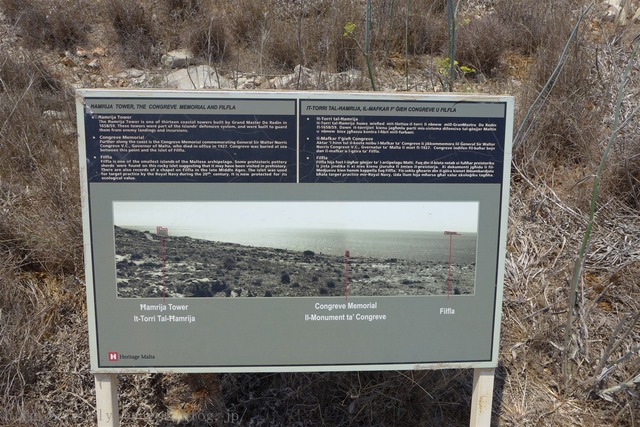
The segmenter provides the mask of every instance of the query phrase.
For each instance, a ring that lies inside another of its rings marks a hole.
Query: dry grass
[[[198,57],[210,63],[216,61],[224,60],[225,56],[229,54],[229,43],[226,35],[226,31],[220,18],[212,16],[201,15],[199,18],[193,19],[190,29],[185,31],[186,42],[184,44]]]
[[[24,48],[0,56],[0,424],[92,426],[94,381],[89,373],[84,294],[81,281],[82,257],[78,173],[72,96],[68,90],[69,73],[58,63],[65,50],[113,45],[111,68],[155,67],[164,50],[190,46],[200,59],[227,71],[257,73],[263,76],[290,72],[299,63],[319,74],[356,68],[363,71],[364,9],[358,0],[255,1],[189,0],[140,1],[102,0],[100,12],[77,18],[87,2],[64,0],[30,1],[0,0],[0,6]],[[568,281],[585,226],[590,180],[609,132],[615,93],[628,52],[621,29],[596,22],[601,11],[593,11],[568,53],[565,65],[514,157],[500,357],[494,403],[494,424],[509,426],[569,425],[638,426],[640,405],[637,389],[615,389],[640,373],[640,302],[640,152],[636,94],[640,88],[640,76],[632,73],[623,107],[626,122],[605,173],[592,240],[578,292],[571,377],[563,376],[560,365],[568,300]],[[467,426],[471,395],[471,372],[449,371],[298,374],[146,375],[121,377],[121,412],[125,425],[153,426],[202,425],[237,413],[246,425],[330,425]],[[517,125],[553,71],[583,2],[498,0],[478,19],[472,1],[462,1],[458,61],[474,67],[491,79],[485,86],[474,80],[457,80],[459,90],[512,91],[517,99]],[[412,0],[405,47],[406,0],[374,2],[372,40],[375,75],[389,87],[404,89],[404,72],[410,73],[412,88],[437,87],[436,64],[446,56],[446,1]],[[189,409],[193,422],[180,424],[169,415],[175,406]],[[353,40],[342,36],[346,22],[356,23]]]
[[[640,401],[632,394],[618,393],[613,404],[600,400],[598,393],[638,374],[637,356],[618,364],[603,375],[603,367],[623,356],[637,345],[639,329],[628,322],[618,328],[621,318],[627,319],[640,309],[637,299],[640,282],[638,274],[640,254],[636,249],[640,226],[638,215],[614,202],[602,210],[580,288],[577,306],[578,320],[574,334],[577,350],[572,356],[573,369],[571,378],[567,381],[560,369],[561,350],[568,306],[567,288],[573,262],[585,224],[585,215],[573,206],[572,196],[577,198],[580,189],[564,190],[560,184],[534,182],[517,173],[526,180],[515,188],[512,197],[511,231],[508,247],[502,342],[504,364],[510,371],[502,405],[507,425],[631,425],[629,415],[638,409]],[[612,336],[620,338],[614,347],[610,344]],[[627,212],[625,225],[620,221],[622,212]],[[623,329],[629,332],[626,337],[619,332]]]
[[[528,80],[520,95],[522,106],[529,106],[539,94],[554,72],[560,60],[564,61],[560,72],[543,96],[542,106],[535,114],[535,119],[525,131],[526,141],[519,147],[518,160],[522,162],[521,166],[533,174],[546,174],[545,168],[555,168],[565,165],[581,165],[590,167],[599,161],[600,151],[600,144],[605,137],[604,129],[601,125],[605,114],[611,114],[611,108],[593,108],[594,104],[602,102],[601,95],[593,91],[592,59],[594,54],[593,48],[588,45],[584,37],[584,30],[580,31],[566,52],[564,51],[575,23],[574,10],[569,3],[561,5],[555,4],[546,4],[547,10],[552,10],[554,14],[545,13],[540,16],[541,22],[547,24],[546,30],[538,29],[534,32],[537,36],[530,43],[535,49],[531,54],[534,60],[529,69]],[[610,97],[616,86],[612,85],[606,96]],[[523,115],[527,108],[522,108],[519,113]]]
[[[487,76],[492,76],[497,74],[501,65],[501,60],[504,53],[508,49],[510,38],[510,32],[507,27],[503,26],[495,15],[491,14],[472,21],[468,24],[463,26],[459,29],[457,37],[456,58],[461,64],[472,67],[478,72],[482,73]]]
[[[0,266],[0,313],[2,317],[0,328],[0,425],[19,423],[36,426],[47,425],[55,421],[62,425],[80,425],[91,413],[92,406],[88,401],[93,400],[92,379],[88,369],[86,321],[86,312],[83,299],[76,296],[82,292],[82,284],[72,276],[56,276],[17,269],[21,261],[3,251]]]
[[[159,43],[158,24],[154,19],[154,13],[150,10],[146,10],[142,3],[132,2],[125,0],[105,0],[103,13],[108,16],[116,36],[116,41],[121,50],[122,57],[126,66],[135,67],[143,67],[156,65],[159,61],[161,54]]]
[[[79,191],[78,184],[78,168],[75,129],[73,123],[73,97],[62,88],[63,84],[49,73],[43,65],[28,57],[17,61],[11,56],[0,57],[0,77],[6,89],[0,93],[0,115],[3,119],[0,129],[2,152],[0,159],[0,200],[3,208],[0,212],[0,227],[7,238],[0,242],[0,248],[4,248],[19,258],[22,266],[56,272],[77,272],[82,258]]]
[[[66,378],[69,374],[59,370],[59,366],[69,366],[87,359],[71,356],[65,361],[63,355],[69,352],[75,353],[85,346],[82,325],[79,321],[84,315],[82,298],[76,296],[82,289],[76,275],[80,271],[82,255],[77,159],[74,128],[72,118],[73,99],[63,88],[64,84],[53,76],[42,63],[28,56],[20,60],[3,54],[0,58],[0,116],[2,120],[0,127],[0,317],[0,423],[19,421],[39,425],[47,424],[50,420],[40,409],[44,390],[55,391],[57,386],[67,384],[68,380],[58,381],[53,377]],[[69,401],[61,395],[54,400],[60,403]],[[63,331],[68,335],[66,340],[60,335]],[[66,346],[72,339],[77,345]],[[56,360],[65,362],[56,367]]]
[[[83,0],[53,0],[45,2],[34,0],[2,0],[0,4],[9,20],[20,29],[20,33],[26,45],[33,48],[40,48],[43,44],[55,49],[70,49],[86,41],[86,37],[89,27],[86,20],[79,18],[86,15],[90,9],[90,2]]]

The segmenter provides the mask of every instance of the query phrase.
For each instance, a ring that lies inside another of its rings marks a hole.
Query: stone
[[[608,8],[603,18],[606,21],[615,21],[616,23],[623,24],[627,22],[629,14],[629,0],[607,0],[604,4],[608,4]]]
[[[60,61],[61,64],[68,67],[74,67],[76,64],[74,60],[74,59],[69,56],[64,56]]]
[[[275,78],[270,81],[271,86],[276,89],[303,89],[313,87],[313,82],[315,81],[312,70],[301,65],[297,65],[294,69],[293,73]]]
[[[301,65],[297,65],[294,69],[293,73],[275,78],[270,81],[270,86],[276,89],[315,89],[317,88],[325,90],[340,90],[346,87],[354,87],[362,78],[362,74],[357,70],[351,70],[339,73],[319,73],[312,70]]]
[[[179,49],[168,52],[162,56],[161,60],[162,64],[168,67],[173,68],[183,68],[188,66],[194,63],[194,54],[188,49]]]
[[[212,67],[205,65],[200,65],[174,71],[166,76],[166,86],[170,88],[181,89],[202,89],[206,88],[221,89],[229,89],[233,88],[232,82],[217,73]]]
[[[131,68],[126,71],[126,75],[130,76],[128,77],[137,78],[142,77],[145,73],[143,70],[135,69],[136,68]]]
[[[68,116],[65,112],[61,111],[51,110],[44,110],[42,114],[43,118],[51,119],[56,120],[62,120],[68,117]]]

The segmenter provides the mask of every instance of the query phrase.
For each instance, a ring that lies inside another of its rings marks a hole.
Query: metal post
[[[97,427],[120,427],[119,419],[118,398],[118,379],[116,374],[103,374],[98,373],[94,374],[95,379],[96,393],[97,423]]]
[[[473,389],[470,426],[471,427],[489,427],[491,424],[492,404],[495,368],[474,368]]]

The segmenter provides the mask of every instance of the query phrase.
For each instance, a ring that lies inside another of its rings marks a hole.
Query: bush
[[[198,19],[192,25],[194,28],[186,33],[186,46],[193,52],[195,56],[202,58],[208,62],[223,59],[229,47],[229,43],[227,39],[224,27],[219,19],[214,17],[208,17],[210,18]]]
[[[383,51],[387,54],[394,52],[404,53],[406,43],[409,52],[415,54],[432,54],[440,51],[447,41],[446,12],[447,0],[430,1],[426,0],[418,0],[407,4],[400,2],[373,2],[372,9],[372,48],[380,52]]]
[[[499,67],[502,55],[507,49],[509,41],[509,36],[506,29],[499,21],[495,15],[489,15],[472,21],[468,24],[458,28],[456,42],[456,59],[461,64],[472,67],[478,72],[491,76]]]
[[[231,257],[229,257],[225,259],[223,263],[223,267],[227,270],[230,270],[235,268],[237,263],[235,259]]]
[[[44,44],[56,49],[70,49],[86,41],[88,27],[86,17],[88,13],[89,4],[87,0],[53,0],[45,3],[39,0],[2,0],[1,4],[11,23],[19,28],[24,41],[28,47],[40,47]]]
[[[408,45],[408,49],[410,53],[417,54],[436,54],[443,50],[447,43],[447,24],[446,15],[440,15],[429,13],[423,14],[410,15]]]
[[[17,61],[12,57],[0,57],[0,78],[4,83],[0,96],[0,117],[4,118],[0,135],[0,250],[19,255],[25,267],[58,271],[76,271],[82,267],[82,244],[77,152],[73,123],[74,111],[73,95],[60,88],[61,84],[41,64],[27,57]]]
[[[570,27],[573,21],[571,6],[568,2],[558,2],[554,0],[542,0],[533,2],[526,0],[498,0],[495,6],[497,17],[505,27],[510,28],[513,36],[511,40],[512,47],[524,54],[533,54],[543,45],[560,34],[564,35],[568,26]]]
[[[198,16],[202,13],[203,6],[202,4],[202,0],[165,0],[166,6],[168,10],[170,15],[177,21],[182,21],[196,18]]]
[[[159,42],[157,32],[152,17],[153,15],[149,13],[137,2],[132,2],[128,0],[106,0],[104,5],[105,11],[105,15],[109,17],[117,38],[117,42],[122,52],[123,58],[127,66],[138,67],[142,67],[157,64],[160,58]]]
[[[230,27],[231,33],[237,41],[245,45],[256,45],[260,38],[262,32],[268,28],[267,12],[264,8],[264,3],[251,0],[239,0],[234,3],[234,7],[230,7],[225,10],[225,17]]]
[[[37,102],[45,104],[48,107],[59,107],[60,103],[56,96],[49,97],[48,93],[59,94],[63,91],[63,84],[37,59],[26,55],[21,59],[17,59],[9,54],[0,54],[0,93],[7,95],[14,93],[21,93],[27,91],[32,96],[37,98]]]
[[[274,67],[285,70],[292,71],[296,65],[305,63],[300,46],[296,42],[291,40],[292,35],[287,32],[279,31],[274,31],[268,36],[266,47],[267,45],[266,53]]]
[[[599,100],[591,99],[593,92],[589,74],[591,69],[589,54],[585,48],[584,39],[580,31],[567,52],[563,69],[557,76],[551,90],[547,95],[542,107],[536,114],[534,123],[528,130],[526,141],[522,141],[520,157],[528,166],[533,168],[563,165],[574,165],[581,162],[589,164],[595,161],[600,151],[596,144],[601,131],[600,127],[602,111],[588,108],[590,102],[599,103]],[[575,24],[570,4],[555,2],[548,0],[538,3],[505,1],[498,4],[498,16],[505,14],[504,10],[510,13],[514,20],[512,27],[516,32],[514,37],[527,42],[514,43],[514,47],[518,48],[525,52],[534,52],[534,62],[529,71],[529,80],[523,91],[521,105],[526,106],[531,104],[552,75],[560,59]]]

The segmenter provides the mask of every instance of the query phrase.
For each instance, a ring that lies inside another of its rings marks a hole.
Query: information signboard
[[[92,369],[96,372],[213,372],[370,370],[457,367],[491,368],[497,365],[506,230],[513,105],[512,97],[455,95],[299,92],[132,91],[79,89],[77,106],[82,183],[86,273]]]

